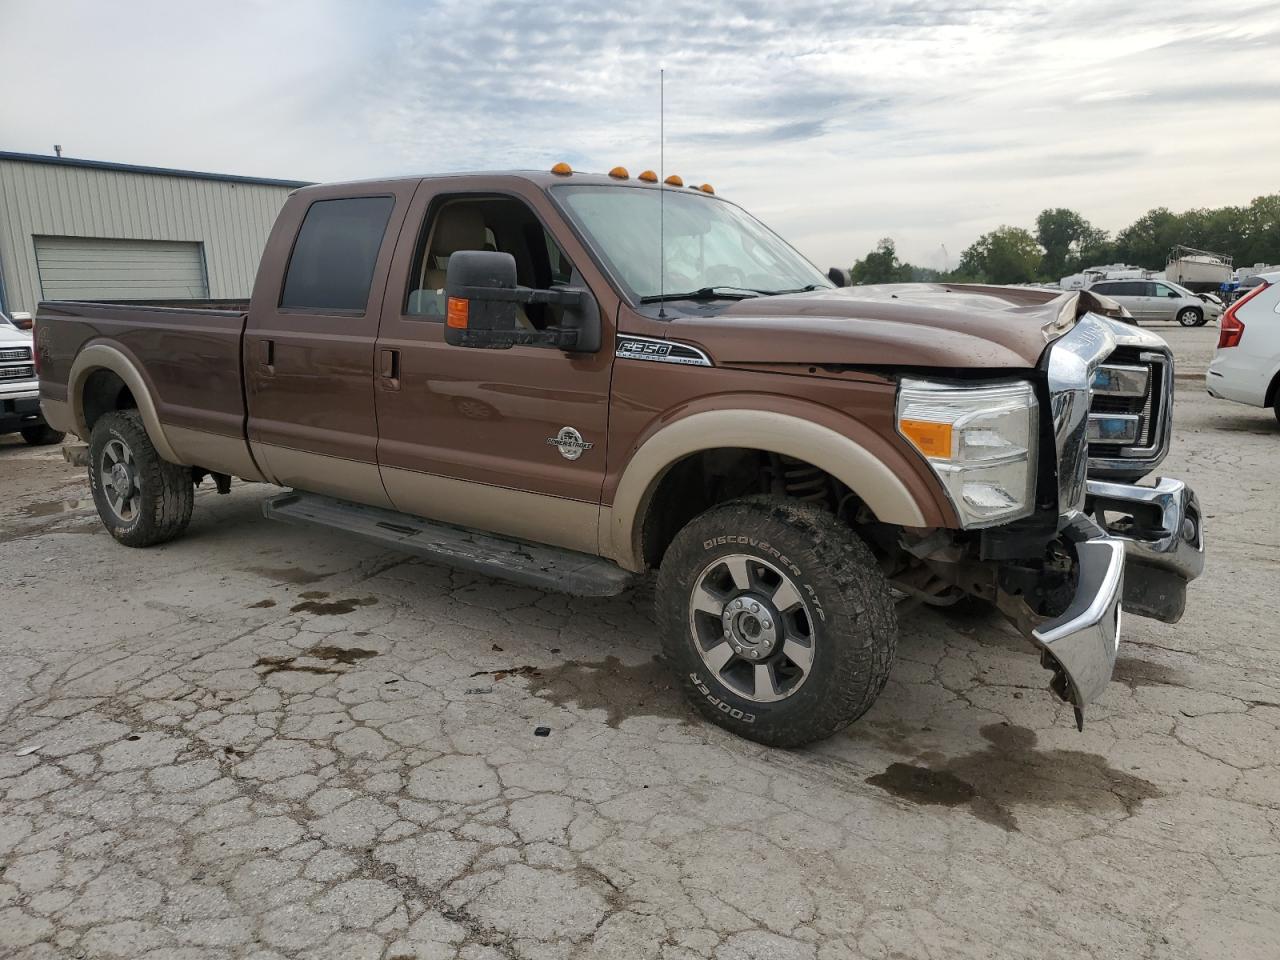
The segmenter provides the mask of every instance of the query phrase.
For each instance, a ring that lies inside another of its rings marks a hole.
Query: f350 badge
[[[547,444],[557,447],[561,455],[571,461],[575,461],[581,457],[583,453],[594,446],[593,442],[584,441],[580,433],[574,427],[564,426],[559,431],[557,435],[546,439]]]

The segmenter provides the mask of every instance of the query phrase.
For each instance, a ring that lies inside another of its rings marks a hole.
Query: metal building
[[[0,310],[33,312],[41,299],[117,300],[248,299],[260,256],[275,218],[291,190],[307,183],[6,152],[0,152]]]

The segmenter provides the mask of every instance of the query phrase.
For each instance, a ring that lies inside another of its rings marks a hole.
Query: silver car
[[[1186,327],[1200,326],[1221,316],[1222,308],[1220,302],[1202,297],[1171,281],[1135,279],[1100,280],[1089,287],[1090,291],[1106,295],[1127,308],[1137,321],[1176,321]]]

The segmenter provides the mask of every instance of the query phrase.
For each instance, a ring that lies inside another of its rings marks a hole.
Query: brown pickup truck
[[[146,547],[180,535],[191,517],[194,485],[209,477],[225,493],[233,477],[292,488],[265,501],[268,517],[330,526],[449,564],[572,594],[611,595],[656,569],[657,616],[665,653],[693,702],[713,721],[759,742],[793,746],[829,735],[867,711],[885,684],[894,657],[899,604],[994,604],[1037,649],[1054,693],[1081,710],[1107,687],[1117,653],[1121,610],[1174,623],[1204,559],[1197,498],[1178,480],[1136,484],[1164,459],[1171,437],[1173,359],[1163,340],[1122,321],[1115,303],[1080,292],[939,284],[843,288],[735,204],[673,178],[581,175],[559,165],[554,171],[400,179],[300,188],[285,204],[266,247],[250,303],[227,309],[63,302],[41,304],[35,330],[46,420],[88,441],[89,480],[102,521],[121,544]]]

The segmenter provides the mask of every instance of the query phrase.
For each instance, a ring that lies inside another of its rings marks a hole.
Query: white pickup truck
[[[43,445],[60,443],[64,435],[46,424],[39,405],[39,386],[33,358],[33,338],[30,332],[19,328],[8,316],[0,312],[0,435],[18,431],[29,445]]]

